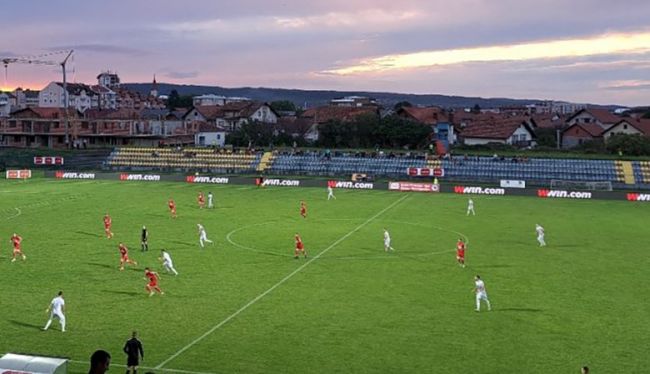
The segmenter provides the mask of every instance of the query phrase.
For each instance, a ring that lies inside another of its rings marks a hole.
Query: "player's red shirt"
[[[127,257],[128,253],[128,250],[126,246],[122,245],[120,245],[119,248],[120,253],[122,257]]]
[[[153,285],[157,284],[158,280],[157,274],[154,272],[149,271],[145,271],[145,275],[149,280],[150,284]]]
[[[103,217],[105,218],[103,219],[105,228],[110,228],[112,224],[112,220],[110,216],[107,215]]]
[[[170,199],[168,203],[169,208],[172,210],[176,209],[175,208],[175,203],[174,201]]]
[[[300,207],[300,211],[304,213],[304,211],[305,213],[307,208],[305,203],[303,203],[305,202],[301,203]]]
[[[198,201],[200,204],[204,203],[204,195],[203,193],[199,193],[198,197]]]
[[[460,240],[457,244],[457,256],[460,257],[464,257],[465,253],[465,243],[461,241]]]
[[[300,237],[301,236],[296,235],[295,237],[295,241],[296,249],[302,250],[304,247],[304,245]]]
[[[22,237],[21,237],[17,235],[11,237],[11,240],[13,244],[14,249],[16,250],[20,250],[21,248]]]

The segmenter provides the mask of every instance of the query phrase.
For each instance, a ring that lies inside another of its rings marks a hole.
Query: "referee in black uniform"
[[[127,369],[126,373],[129,374],[129,373],[136,374],[139,363],[140,357],[144,360],[144,355],[143,348],[141,342],[137,338],[137,333],[135,330],[132,335],[132,338],[127,341],[123,349],[127,356]]]
[[[144,251],[148,251],[148,231],[145,225],[142,227],[141,238],[141,250]]]

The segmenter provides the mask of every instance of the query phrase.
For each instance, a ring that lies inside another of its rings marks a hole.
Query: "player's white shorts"
[[[202,232],[200,235],[200,240],[204,240],[205,241],[207,240],[207,236],[206,232]]]
[[[537,240],[540,241],[544,241],[544,235],[538,235]]]
[[[60,321],[64,322],[65,320],[65,316],[61,313],[55,311],[51,311],[50,318],[50,319],[54,319],[52,318],[57,317]]]
[[[487,301],[488,299],[487,293],[483,291],[484,292],[480,292],[476,293],[476,297],[477,301],[482,300],[483,300]]]
[[[390,247],[391,245],[391,241],[389,240],[384,240],[384,246],[386,247]]]

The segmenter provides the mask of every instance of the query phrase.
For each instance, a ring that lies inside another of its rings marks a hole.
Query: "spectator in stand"
[[[103,374],[109,370],[110,361],[111,357],[109,353],[103,350],[97,350],[91,355],[90,362],[90,367],[89,374]]]

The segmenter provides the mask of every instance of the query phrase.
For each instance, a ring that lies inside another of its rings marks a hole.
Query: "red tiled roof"
[[[555,114],[536,114],[531,117],[534,120],[537,127],[542,128],[551,128],[551,129],[564,126],[566,122],[566,116],[559,116]],[[556,118],[555,120],[552,118]]]
[[[12,116],[17,114],[26,112],[30,111],[34,113],[36,118],[43,118],[52,119],[65,118],[65,109],[61,108],[53,108],[31,107],[18,110],[12,113]],[[74,108],[68,108],[69,118],[77,118],[79,114]]]
[[[526,121],[525,117],[515,117],[509,118],[493,119],[482,121],[473,122],[465,127],[462,131],[462,136],[465,138],[476,138],[499,139],[508,139],[522,125],[526,127],[531,133],[534,136]]]
[[[398,110],[398,115],[411,119],[424,124],[430,125],[434,125],[441,121],[448,121],[448,118],[440,107],[427,107],[423,108],[419,107],[403,107]]]
[[[591,135],[593,137],[599,137],[608,129],[600,126],[600,125],[593,123],[578,123],[580,124],[575,124],[571,126],[564,130],[564,133],[575,126],[577,126],[581,128]]]
[[[216,106],[211,105],[207,106],[196,106],[193,108],[207,120],[215,120],[215,119],[223,117],[223,107],[221,106]]]
[[[223,132],[226,130],[225,129],[219,126],[213,124],[205,123],[200,123],[197,129],[198,132]]]
[[[348,107],[326,106],[311,108],[302,113],[301,118],[312,118],[314,123],[325,123],[329,121],[335,121],[348,122],[353,120],[357,117],[366,114],[378,115],[378,111],[376,107]]]
[[[622,118],[614,114],[605,109],[595,108],[588,108],[586,109],[582,109],[578,111],[568,118],[567,122],[572,120],[576,116],[586,112],[590,114],[598,121],[603,124],[607,125],[611,125],[616,123],[620,121]]]

